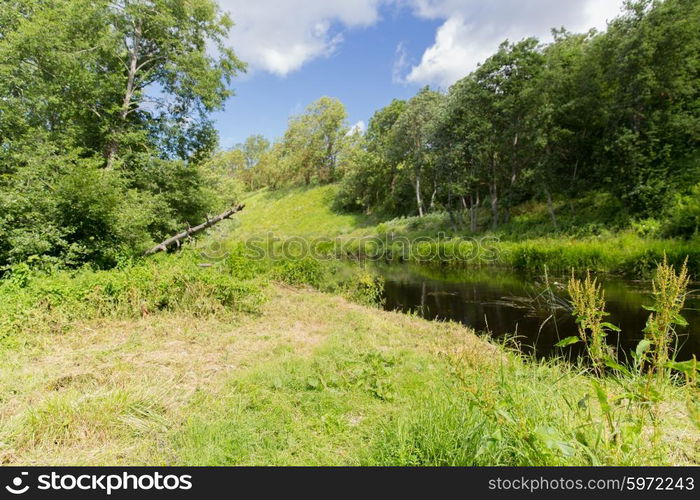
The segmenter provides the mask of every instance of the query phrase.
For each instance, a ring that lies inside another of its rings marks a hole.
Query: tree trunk
[[[229,210],[217,216],[212,219],[208,219],[203,223],[195,227],[186,230],[172,237],[167,239],[144,253],[144,257],[150,255],[163,251],[166,251],[169,246],[176,243],[179,247],[181,241],[186,239],[193,235],[206,229],[230,217],[244,209],[245,205],[240,204]]]
[[[423,217],[424,215],[423,203],[421,195],[420,186],[420,171],[416,171],[415,189],[416,193],[416,198],[419,217]]]
[[[544,189],[547,200],[547,205],[548,211],[554,227],[555,231],[559,230],[556,217],[553,206],[553,202],[549,188],[546,185]]]
[[[491,160],[491,171],[490,196],[491,210],[492,220],[492,227],[494,230],[497,228],[499,220],[498,189],[497,183],[496,168],[496,158],[492,157]]]
[[[476,200],[471,193],[470,196],[470,200],[471,204],[469,209],[470,215],[470,229],[472,233],[478,233],[478,210],[480,203],[480,196],[478,190],[476,194]]]
[[[452,205],[452,196],[451,191],[449,194],[448,192],[447,209],[448,213],[453,231],[453,232],[457,232],[458,228],[458,225],[461,226],[461,223],[459,223]]]
[[[139,69],[138,62],[140,57],[140,53],[142,33],[141,24],[137,23],[134,29],[133,45],[129,53],[129,64],[126,89],[121,108],[119,112],[119,124],[116,132],[118,133],[124,125],[131,109],[132,101],[136,87],[136,76]],[[113,168],[114,162],[119,149],[119,144],[116,138],[112,137],[109,142],[106,152],[106,167],[108,170]]]
[[[499,205],[497,185],[496,185],[495,181],[491,183],[490,190],[490,200],[492,220],[492,229],[496,229],[498,225],[499,219]]]

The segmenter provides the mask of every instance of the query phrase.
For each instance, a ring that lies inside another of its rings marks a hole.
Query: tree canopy
[[[230,80],[246,67],[223,42],[232,23],[213,0],[15,0],[4,3],[0,19],[0,243],[0,265],[33,256],[75,263],[90,261],[108,265],[129,249],[138,247],[206,214],[212,204],[202,196],[203,180],[197,167],[217,146],[217,136],[207,114],[222,108],[230,94]]]

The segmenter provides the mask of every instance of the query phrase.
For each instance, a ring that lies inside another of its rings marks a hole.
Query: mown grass
[[[647,416],[637,432],[626,425],[646,410],[614,405],[620,417],[617,437],[606,432],[605,417],[589,376],[566,364],[529,360],[480,339],[464,327],[361,306],[331,295],[273,285],[258,315],[243,314],[228,318],[196,318],[170,311],[132,321],[109,319],[76,323],[71,335],[39,334],[40,339],[29,347],[1,351],[0,385],[3,396],[0,424],[3,464],[297,465],[554,465],[627,464],[650,465],[699,463],[700,433],[690,414],[697,390],[687,386],[663,385],[664,397],[654,420]],[[623,393],[612,378],[601,381],[611,398]]]

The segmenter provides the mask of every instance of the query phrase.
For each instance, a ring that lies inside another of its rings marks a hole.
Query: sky
[[[261,134],[272,140],[283,136],[290,116],[302,113],[307,105],[324,95],[338,98],[346,105],[350,124],[363,130],[373,113],[396,98],[409,99],[424,85],[444,90],[469,73],[494,52],[503,40],[518,41],[530,35],[549,42],[551,28],[563,26],[574,32],[582,32],[592,28],[605,29],[606,21],[616,17],[624,0],[218,0],[222,10],[228,12],[235,24],[230,33],[228,43],[248,66],[248,71],[231,82],[235,95],[227,103],[225,110],[214,115],[222,149],[228,149],[253,134]]]

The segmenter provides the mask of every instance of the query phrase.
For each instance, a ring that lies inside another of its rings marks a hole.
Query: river
[[[384,306],[387,310],[412,311],[428,319],[453,320],[499,339],[509,338],[517,342],[521,350],[539,357],[562,356],[574,359],[583,353],[583,345],[577,344],[564,348],[554,347],[559,340],[577,334],[576,324],[569,311],[565,284],[568,278],[556,277],[548,279],[549,287],[545,286],[544,279],[524,276],[509,270],[493,268],[468,271],[443,271],[405,264],[380,266],[375,269],[385,278]],[[610,314],[605,320],[621,328],[621,332],[608,334],[608,343],[615,346],[620,358],[625,359],[643,337],[643,332],[649,313],[643,306],[652,304],[651,283],[625,280],[607,275],[599,277],[605,291],[606,309]],[[700,294],[690,292],[683,315],[689,323],[688,327],[678,328],[677,357],[679,361],[692,358],[693,353],[700,358]]]

